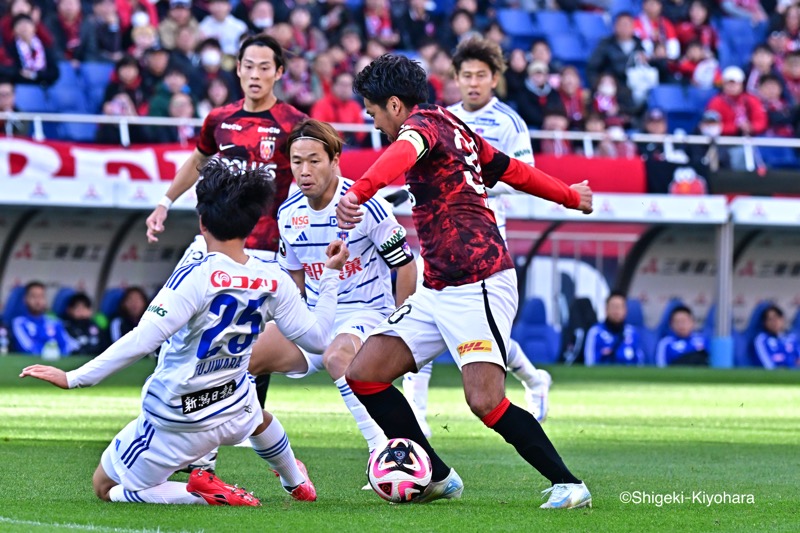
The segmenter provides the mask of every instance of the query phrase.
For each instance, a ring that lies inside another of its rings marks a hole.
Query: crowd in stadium
[[[291,57],[277,92],[282,99],[322,121],[363,124],[365,117],[360,100],[352,94],[352,77],[374,58],[391,51],[420,59],[429,73],[431,102],[449,105],[461,99],[451,72],[451,55],[457,43],[477,32],[503,45],[509,66],[496,91],[499,97],[518,111],[531,129],[607,132],[606,139],[595,143],[594,156],[668,158],[662,151],[627,142],[625,132],[665,133],[679,128],[690,133],[794,137],[798,128],[800,93],[800,4],[792,0],[724,0],[718,3],[701,0],[625,0],[459,0],[390,2],[386,0],[162,0],[154,4],[145,0],[14,0],[7,2],[0,26],[4,47],[0,48],[0,77],[11,83],[0,84],[0,110],[14,110],[13,86],[32,85],[50,89],[39,98],[28,93],[16,101],[16,110],[99,113],[125,116],[204,117],[210,109],[241,97],[235,73],[235,54],[241,37],[264,30],[278,39]],[[194,128],[132,127],[131,142],[192,142],[197,132]],[[117,126],[67,130],[67,139],[119,143]],[[538,153],[580,153],[582,145],[555,140],[539,142]],[[347,135],[348,146],[357,146],[368,141],[364,133]],[[741,160],[733,153],[714,164],[741,167]],[[18,124],[17,133],[26,133],[26,125]]]
[[[525,304],[513,335],[537,363],[550,363],[562,360],[571,363],[583,362],[586,366],[603,365],[653,365],[661,367],[677,365],[707,366],[711,341],[713,334],[713,314],[708,316],[704,324],[698,324],[691,309],[680,301],[671,301],[665,309],[659,324],[652,328],[645,327],[640,301],[627,299],[622,293],[612,292],[606,301],[605,318],[599,321],[593,308],[585,317],[578,309],[583,299],[576,300],[572,312],[576,317],[564,324],[560,340],[548,347],[538,324],[530,323],[531,309],[543,305],[537,297]],[[16,289],[9,297],[0,320],[0,350],[55,358],[72,355],[98,355],[137,325],[150,299],[142,288],[110,289],[97,309],[86,294],[70,288],[60,288],[48,308],[46,286],[36,280]],[[747,328],[741,332],[735,332],[737,365],[762,367],[768,369],[800,367],[800,347],[796,333],[800,327],[800,313],[789,326],[781,308],[765,300],[754,309]],[[554,338],[559,336],[557,330],[547,325]]]

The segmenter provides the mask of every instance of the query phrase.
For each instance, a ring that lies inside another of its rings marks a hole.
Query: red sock
[[[345,378],[352,391],[357,394],[364,395],[371,395],[379,393],[387,389],[391,386],[391,383],[358,381],[349,378]]]
[[[493,428],[494,426],[500,419],[505,413],[511,404],[508,398],[504,398],[492,411],[481,419],[484,424],[489,428]]]

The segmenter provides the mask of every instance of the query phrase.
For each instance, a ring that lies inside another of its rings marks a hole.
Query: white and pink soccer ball
[[[431,481],[432,467],[430,458],[423,448],[410,439],[396,438],[388,441],[384,447],[375,449],[371,454],[368,465],[368,474],[369,482],[374,491],[383,499],[393,503],[407,503],[417,499]]]

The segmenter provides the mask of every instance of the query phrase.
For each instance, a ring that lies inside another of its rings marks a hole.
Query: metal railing
[[[0,112],[0,121],[5,121],[5,133],[10,136],[13,131],[13,121],[32,122],[32,138],[37,141],[46,140],[43,124],[48,122],[59,123],[115,124],[119,126],[121,146],[130,146],[130,126],[170,126],[177,127],[188,126],[201,127],[204,120],[198,118],[190,119],[177,119],[165,117],[96,115],[26,112]],[[755,147],[785,147],[795,149],[800,148],[800,139],[768,137],[754,137],[722,136],[714,138],[703,135],[689,135],[681,133],[663,135],[635,133],[615,140],[627,140],[637,143],[657,143],[664,144],[666,150],[672,150],[677,145],[699,145],[729,147],[741,146],[744,150],[744,159],[747,170],[755,170],[757,166],[757,159]],[[589,132],[530,130],[529,134],[532,139],[579,142],[586,157],[594,157],[595,150],[594,142],[609,139],[609,133],[593,133]],[[343,133],[353,133],[364,132],[371,133],[371,142],[374,149],[381,148],[380,133],[370,124],[353,124],[333,123],[332,127]]]

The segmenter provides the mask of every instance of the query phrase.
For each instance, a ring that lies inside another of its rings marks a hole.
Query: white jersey
[[[511,108],[494,97],[485,106],[477,111],[467,111],[460,102],[446,108],[487,141],[495,148],[514,158],[530,165],[534,165],[534,160],[530,136],[526,125],[522,118]],[[498,227],[504,239],[506,238],[505,227],[505,207],[499,195],[506,194],[518,194],[520,192],[503,183],[499,182],[496,186],[487,190],[490,196],[489,203],[490,208],[494,211]]]
[[[403,265],[413,260],[413,255],[405,239],[406,231],[396,220],[388,203],[380,198],[373,198],[363,204],[364,218],[354,229],[349,231],[346,240],[350,255],[340,275],[337,323],[350,313],[369,309],[382,311],[388,314],[396,308],[392,293],[391,268]],[[325,250],[329,243],[339,238],[341,231],[337,225],[336,210],[339,200],[353,184],[352,180],[339,177],[338,188],[329,205],[318,211],[311,208],[307,198],[299,191],[287,198],[278,211],[278,222],[281,238],[278,259],[279,264],[288,270],[305,272],[306,299],[310,308],[315,308],[319,292],[319,279],[326,257]]]
[[[193,432],[215,427],[249,409],[258,410],[260,406],[248,404],[252,379],[247,370],[253,343],[264,327],[265,322],[274,319],[284,336],[292,341],[317,329],[322,321],[326,341],[335,311],[336,271],[325,269],[325,303],[332,301],[332,310],[321,303],[316,316],[306,307],[292,278],[274,261],[266,261],[252,257],[243,265],[220,253],[209,253],[202,261],[194,262],[176,270],[148,307],[138,326],[95,360],[68,374],[70,388],[91,385],[155,349],[165,338],[155,371],[146,381],[142,391],[143,414],[156,427]],[[318,317],[324,313],[330,316],[325,319]]]

